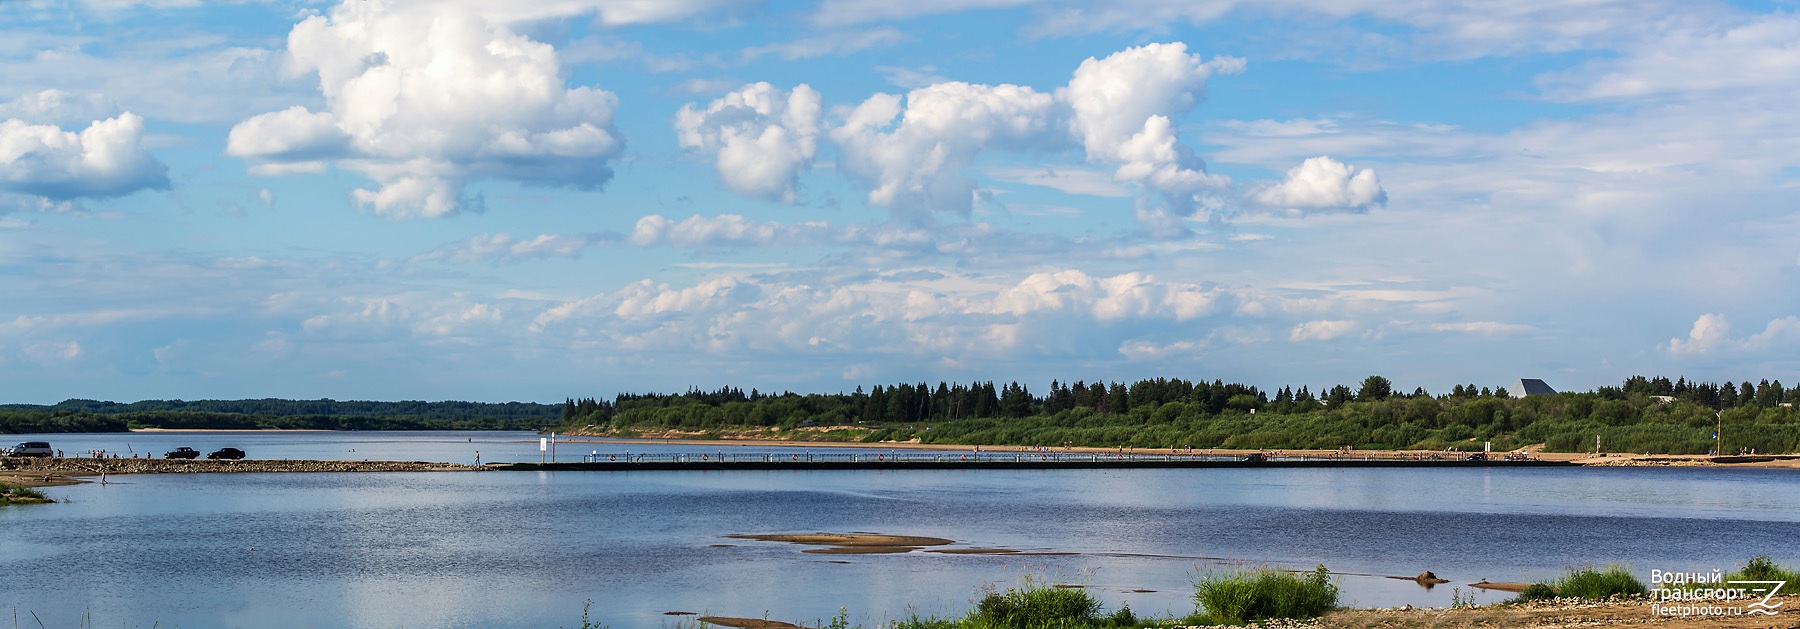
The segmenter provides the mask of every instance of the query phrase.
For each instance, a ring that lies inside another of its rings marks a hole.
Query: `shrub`
[[[1558,596],[1565,597],[1589,599],[1601,599],[1619,595],[1639,595],[1647,593],[1647,587],[1622,566],[1613,565],[1601,570],[1586,568],[1574,570],[1551,584]]]
[[[1800,571],[1784,569],[1765,554],[1751,559],[1741,568],[1725,577],[1725,581],[1783,581],[1787,582],[1779,593],[1786,595],[1800,594]]]
[[[1011,589],[1003,593],[990,593],[977,604],[972,620],[997,628],[1030,628],[1060,626],[1076,623],[1097,624],[1100,603],[1084,590],[1029,586]]]
[[[898,629],[1097,629],[1116,627],[1136,627],[1139,623],[1127,606],[1109,615],[1102,615],[1101,603],[1085,590],[1048,587],[1028,579],[1023,587],[1009,589],[1004,592],[990,592],[977,602],[976,609],[962,619],[912,618],[894,625]]]
[[[1329,573],[1323,565],[1310,572],[1299,574],[1268,568],[1247,572],[1210,574],[1196,584],[1195,600],[1205,613],[1192,620],[1203,624],[1242,624],[1252,621],[1277,618],[1299,619],[1317,617],[1336,606],[1340,589],[1330,581]]]
[[[6,496],[4,500],[0,500],[0,505],[9,502],[32,503],[54,502],[37,490],[31,488],[0,483],[0,496]]]
[[[1541,583],[1536,583],[1528,586],[1523,590],[1515,600],[1515,602],[1523,602],[1545,600],[1553,599],[1557,597],[1557,592],[1555,588],[1547,584]]]

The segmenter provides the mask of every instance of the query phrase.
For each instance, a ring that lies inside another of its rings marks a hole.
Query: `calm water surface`
[[[1359,605],[1447,605],[1455,584],[1552,578],[1566,567],[1624,561],[1637,571],[1729,569],[1757,553],[1800,564],[1800,474],[1782,470],[1604,469],[1329,469],[804,471],[145,475],[46,490],[63,504],[0,509],[0,604],[51,626],[77,626],[85,613],[96,627],[554,627],[578,624],[583,600],[592,600],[595,618],[617,628],[674,626],[674,610],[811,622],[847,607],[854,621],[873,624],[909,615],[960,613],[984,584],[1015,585],[1024,577],[1085,585],[1112,608],[1126,603],[1140,613],[1186,615],[1195,576],[1225,565],[1205,557],[1297,568],[1323,564],[1338,572],[1405,576],[1429,569],[1454,582],[1428,591],[1410,582],[1363,576],[1340,577],[1348,603]],[[486,460],[537,458],[535,435],[443,432],[128,435],[135,450],[237,445],[255,457],[356,458],[458,461],[474,437]],[[794,545],[727,539],[726,534],[820,532],[928,534],[969,546],[1076,553],[1068,556],[813,555]],[[68,451],[108,435],[48,436]],[[582,444],[565,455],[624,448]]]

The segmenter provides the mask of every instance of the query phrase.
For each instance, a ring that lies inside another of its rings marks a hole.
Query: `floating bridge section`
[[[1158,468],[1378,468],[1401,467],[1481,467],[1485,468],[1562,467],[1575,464],[1558,461],[1486,459],[1457,456],[1312,456],[1169,454],[1124,454],[1030,452],[932,453],[867,451],[854,453],[809,453],[805,452],[755,453],[734,452],[651,454],[625,452],[584,454],[581,461],[490,463],[489,469],[556,471],[741,470],[890,470],[961,469],[1135,469]]]

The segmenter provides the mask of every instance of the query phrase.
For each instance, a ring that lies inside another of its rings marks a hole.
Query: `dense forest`
[[[396,402],[264,399],[242,400],[150,400],[128,403],[73,399],[53,405],[0,404],[0,433],[111,432],[140,428],[239,429],[418,430],[531,430],[554,424],[561,409],[558,405],[514,402],[498,404],[453,401],[435,402],[411,401]]]
[[[1159,378],[1130,383],[1053,381],[1041,396],[1020,383],[902,384],[837,394],[764,393],[733,388],[672,394],[621,394],[610,400],[568,399],[561,410],[565,429],[622,435],[664,430],[707,432],[758,430],[776,434],[842,428],[833,434],[869,442],[918,440],[924,443],[1004,445],[1308,449],[1481,449],[1486,441],[1499,451],[1541,443],[1550,451],[1592,451],[1597,437],[1602,451],[1703,454],[1715,449],[1715,431],[1722,426],[1726,452],[1753,449],[1761,453],[1800,452],[1800,387],[1787,389],[1778,381],[1716,383],[1633,376],[1620,385],[1584,392],[1514,398],[1504,387],[1455,386],[1449,393],[1434,395],[1419,387],[1406,394],[1382,376],[1370,376],[1354,389],[1340,384],[1315,391],[1306,386],[1268,391],[1242,384]]]

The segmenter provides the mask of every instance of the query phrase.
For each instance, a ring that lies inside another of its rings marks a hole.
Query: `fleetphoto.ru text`
[[[1771,599],[1786,585],[1785,581],[1724,580],[1723,572],[1716,569],[1709,572],[1668,572],[1653,568],[1651,575],[1652,614],[1660,616],[1681,617],[1715,616],[1778,615],[1782,604]]]

